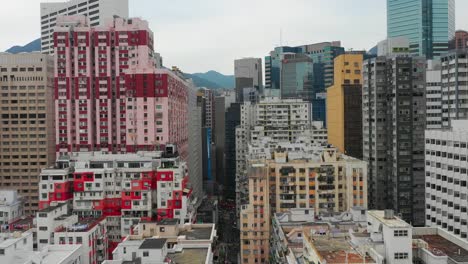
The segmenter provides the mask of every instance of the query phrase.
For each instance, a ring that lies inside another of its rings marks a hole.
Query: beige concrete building
[[[0,87],[1,91],[0,116],[0,189],[16,189],[24,199],[25,214],[30,214],[38,209],[38,186],[40,170],[55,162],[55,147],[53,75],[53,57],[39,53],[28,53],[16,54],[0,53]]]
[[[240,226],[241,246],[241,263],[268,263],[269,253],[270,214],[289,211],[294,208],[313,209],[318,216],[347,211],[356,206],[367,208],[367,166],[365,162],[342,154],[335,149],[322,147],[308,152],[302,150],[289,152],[282,148],[275,151],[270,159],[261,160],[250,163],[248,171],[249,181],[249,204],[242,206]]]

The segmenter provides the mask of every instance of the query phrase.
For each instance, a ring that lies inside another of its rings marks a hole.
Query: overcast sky
[[[162,54],[165,66],[178,65],[184,72],[204,72],[208,70],[216,70],[226,74],[233,74],[233,59],[245,57],[264,57],[274,47],[280,45],[280,31],[282,31],[282,45],[298,45],[324,41],[341,40],[344,48],[367,49],[386,37],[386,0],[216,0],[130,0],[130,14],[149,20],[150,26],[155,34],[155,49]],[[55,0],[16,0],[2,2],[0,13],[0,51],[17,44],[23,45],[40,36],[40,2],[58,2]],[[457,29],[468,29],[468,0],[456,0]]]

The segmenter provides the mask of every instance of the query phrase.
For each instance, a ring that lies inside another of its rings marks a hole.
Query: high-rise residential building
[[[171,70],[154,68],[153,35],[146,21],[137,18],[131,19],[116,18],[105,26],[91,27],[87,18],[83,16],[58,17],[56,30],[54,34],[56,62],[55,80],[56,134],[57,153],[64,153],[81,151],[134,152],[140,150],[152,150],[160,148],[169,143],[176,144],[183,160],[187,159],[188,129],[188,88],[192,84],[183,78],[177,68]]]
[[[441,69],[441,64],[439,60],[429,60],[426,72],[426,129],[438,129],[442,128],[442,87],[441,78],[442,74]]]
[[[235,129],[236,137],[236,165],[236,202],[239,213],[240,206],[246,202],[248,195],[248,189],[247,166],[249,158],[249,153],[252,147],[259,147],[263,144],[263,140],[270,139],[272,144],[283,142],[294,142],[307,131],[327,133],[321,124],[314,127],[310,120],[311,108],[310,102],[297,99],[266,98],[256,104],[248,103],[241,104],[240,115],[240,125]]]
[[[54,163],[55,157],[54,137],[55,139],[54,120],[55,120],[53,99],[54,95],[53,82],[53,60],[50,56],[38,53],[27,53],[15,54],[1,53],[0,58],[0,77],[1,96],[0,121],[2,129],[0,131],[0,151],[1,155],[0,160],[1,164],[0,175],[0,189],[16,189],[24,199],[24,209],[26,214],[33,214],[38,208],[38,186],[40,170]]]
[[[141,221],[158,221],[164,219],[178,219],[180,224],[194,222],[195,207],[199,201],[192,196],[193,190],[190,185],[187,163],[181,160],[177,153],[175,146],[167,146],[165,152],[156,151],[120,154],[110,154],[98,152],[83,152],[75,153],[59,158],[55,167],[44,169],[41,174],[40,189],[40,204],[42,209],[53,208],[58,205],[65,204],[73,204],[73,213],[80,218],[107,218],[108,237],[112,248],[120,241],[122,237],[131,234],[132,226]]]
[[[467,92],[468,94],[468,50],[455,50],[441,57],[442,69],[441,81],[442,89],[442,127],[449,128],[451,124],[451,120],[460,119],[468,119],[468,106],[466,103],[468,99]]]
[[[254,88],[259,94],[263,94],[263,75],[262,70],[263,70],[261,58],[245,58],[239,59],[234,61],[235,67],[235,78],[236,102],[243,102],[244,100],[243,96],[245,88]]]
[[[362,158],[362,72],[363,54],[346,53],[338,56],[335,60],[334,72],[334,84],[327,89],[327,120],[328,142],[338,148],[341,152],[353,157]]]
[[[286,144],[284,150],[276,151],[269,157],[263,160],[252,160],[248,167],[249,185],[249,195],[248,204],[242,206],[240,217],[241,250],[241,263],[268,263],[270,251],[269,249],[270,219],[272,213],[286,212],[293,208],[310,209],[317,214],[327,214],[347,211],[356,206],[367,208],[367,168],[365,162],[341,154],[334,148],[312,147],[308,150],[303,144],[303,150],[297,151],[295,147],[289,150]]]
[[[467,221],[468,221],[467,210],[468,203],[466,202],[468,193],[467,182],[467,176],[468,172],[466,164],[468,155],[468,120],[453,120],[449,129],[441,130],[426,130],[426,138],[425,169],[426,173],[425,177],[426,181],[425,191],[426,195],[426,213],[425,222],[426,226],[439,227],[450,233],[466,241],[468,232]]]
[[[426,81],[425,75],[426,69],[426,62],[424,57],[396,56],[374,58],[363,61],[363,158],[368,163],[369,201],[369,208],[376,209],[393,209],[406,220],[417,226],[424,225],[424,131],[426,123],[426,105],[425,101]]]
[[[294,47],[289,47],[285,46],[281,47],[276,47],[272,52],[271,50],[270,55],[265,57],[265,95],[270,96],[280,96],[281,82],[282,84],[281,73],[282,63],[284,59],[284,54],[306,54],[314,61],[314,74],[315,78],[314,83],[317,88],[322,91],[333,84],[333,73],[334,75],[333,66],[334,66],[333,62],[334,58],[340,54],[344,53],[344,49],[339,41],[334,41],[332,42],[327,42],[305,45]]]
[[[411,54],[418,56],[423,56],[430,59],[438,57],[446,52],[449,47],[449,43],[455,36],[455,0],[387,0],[387,35],[389,38],[400,37],[406,37],[409,41]]]
[[[51,54],[54,53],[54,36],[53,38],[54,28],[57,24],[57,17],[62,16],[85,15],[90,19],[90,24],[94,27],[100,25],[104,25],[107,21],[115,16],[126,18],[129,16],[129,0],[69,0],[62,2],[49,2],[41,3],[40,7],[41,23],[41,49],[43,53]]]
[[[449,46],[449,50],[455,50],[464,49],[468,48],[468,32],[464,30],[457,30],[454,37],[450,42]]]
[[[188,112],[189,117],[188,120],[188,167],[189,181],[192,187],[194,197],[198,198],[198,202],[201,202],[203,195],[203,158],[202,153],[203,149],[202,144],[202,105],[198,103],[197,90],[195,87],[189,87],[188,94],[189,99]]]

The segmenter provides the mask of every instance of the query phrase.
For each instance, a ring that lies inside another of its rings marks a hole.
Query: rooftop
[[[59,228],[54,232],[87,232],[103,221],[106,217],[97,218],[93,218],[91,217],[89,218],[81,218],[77,223],[72,225],[68,227],[63,227]]]
[[[166,243],[167,239],[145,239],[141,245],[140,245],[139,249],[162,249]]]
[[[321,237],[315,237],[312,239],[313,245],[322,258],[328,263],[364,263],[364,257],[352,247],[350,243],[344,237],[340,238],[331,238],[327,236]],[[375,263],[372,258],[366,257],[365,263]]]
[[[178,225],[179,223],[179,219],[162,219],[161,221],[157,222],[157,225]]]
[[[428,249],[433,255],[438,256],[447,256],[451,258],[457,262],[468,262],[468,251],[449,241],[441,236],[437,235],[423,235],[419,236],[413,236],[414,239],[420,239],[428,243]]]
[[[209,240],[211,237],[212,231],[212,227],[203,227],[201,228],[194,228],[190,230],[185,231],[181,231],[179,234],[179,236],[186,236],[187,240]]]
[[[82,245],[78,245],[74,244],[76,245],[49,245],[47,248],[47,252],[43,258],[43,263],[61,263],[72,254],[76,251],[81,249]]]
[[[32,235],[31,232],[27,231],[29,232],[22,232],[24,233],[19,232],[7,233],[2,233],[0,239],[0,248],[4,249],[9,247],[14,244],[20,240],[29,236],[30,235]]]
[[[205,263],[208,253],[208,249],[206,248],[202,248],[198,249],[184,249],[180,252],[174,253],[170,253],[166,256],[174,262],[178,264],[194,264]]]
[[[375,263],[373,259],[367,256],[364,262],[364,256],[359,253],[351,244],[349,239],[346,236],[349,227],[332,226],[328,226],[321,224],[323,225],[310,226],[309,232],[304,231],[304,243],[310,243],[317,253],[324,260],[329,264],[336,263]]]
[[[398,217],[394,216],[391,218],[385,218],[385,211],[381,210],[371,210],[373,211],[368,211],[368,214],[372,216],[385,225],[391,228],[402,228],[406,227],[407,228],[411,228],[411,225],[406,222]]]
[[[32,216],[28,216],[30,217],[25,217],[21,218],[10,224],[10,231],[21,230],[25,231],[30,229],[34,227],[34,217]]]
[[[44,213],[48,213],[53,211],[66,205],[64,202],[63,204],[59,204],[55,206],[50,206],[43,209],[38,212]]]

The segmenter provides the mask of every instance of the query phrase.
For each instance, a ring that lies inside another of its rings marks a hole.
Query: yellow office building
[[[346,53],[335,58],[334,65],[334,85],[327,89],[327,118],[328,142],[336,147],[342,152],[350,156],[358,158],[362,158],[362,73],[363,53]]]

